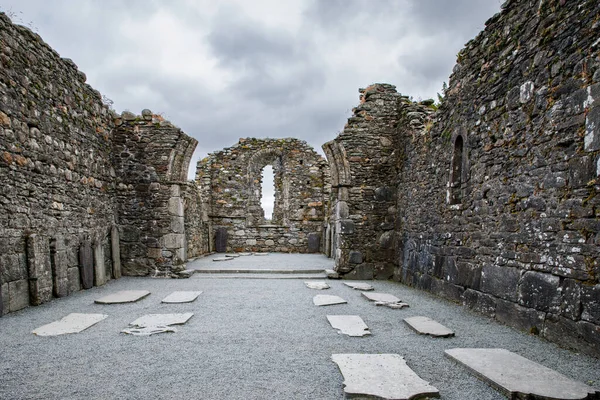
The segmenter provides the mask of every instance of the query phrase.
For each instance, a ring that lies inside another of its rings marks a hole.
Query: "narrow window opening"
[[[59,297],[59,289],[57,286],[57,277],[58,273],[57,269],[56,260],[57,247],[55,238],[51,238],[49,241],[50,261],[53,286],[53,297]]]
[[[232,177],[228,177],[228,181],[231,181],[232,179]]]
[[[452,162],[452,167],[450,185],[450,204],[460,204],[462,200],[462,191],[463,159],[463,149],[464,145],[462,136],[458,135],[455,141]]]
[[[307,180],[306,183],[308,185],[310,185],[310,180]]]
[[[299,160],[299,164],[302,165],[303,165],[303,160]]]
[[[268,165],[263,168],[262,172],[261,189],[261,206],[264,212],[264,217],[265,221],[271,222],[272,221],[275,198],[274,177],[274,173],[272,165]]]

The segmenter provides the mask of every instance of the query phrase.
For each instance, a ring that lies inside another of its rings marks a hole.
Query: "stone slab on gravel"
[[[148,336],[156,334],[171,332],[177,332],[176,328],[168,326],[148,326],[150,327],[132,328],[127,328],[122,330],[121,332],[124,333],[136,336]]]
[[[100,314],[71,313],[59,320],[42,326],[34,330],[32,333],[38,336],[56,336],[66,334],[78,333],[94,325],[108,317],[108,315]]]
[[[212,261],[216,262],[229,261],[233,260],[235,257],[224,256],[222,257],[217,257],[212,259]]]
[[[359,291],[371,291],[375,288],[371,285],[366,283],[354,282],[344,282],[344,286],[345,285]]]
[[[103,297],[99,299],[95,300],[95,303],[102,304],[116,304],[129,303],[136,302],[144,298],[150,294],[150,292],[146,290],[124,290]]]
[[[341,304],[347,303],[347,301],[342,298],[338,296],[330,295],[318,295],[314,296],[313,301],[314,305],[319,306],[323,306]]]
[[[269,253],[253,253],[254,256],[265,256],[269,255]]]
[[[507,350],[494,348],[484,349],[463,348],[447,349],[445,354],[464,366],[481,379],[510,398],[521,398],[525,396],[535,396],[535,399],[564,400],[594,399],[600,396],[600,392],[582,383],[571,379],[553,370]]]
[[[361,294],[368,299],[375,302],[376,305],[381,305],[396,309],[401,309],[409,306],[405,303],[400,300],[400,299],[393,295],[385,293],[373,292],[362,292]]]
[[[439,397],[439,391],[421,378],[407,365],[403,357],[397,354],[332,354],[332,360],[337,363],[344,378],[345,393],[352,398],[375,398],[401,400],[406,400],[427,397]]]
[[[331,287],[325,282],[312,282],[306,281],[308,282],[304,282],[307,287],[311,289],[322,290],[328,289]]]
[[[166,326],[175,325],[183,325],[195,314],[191,313],[180,313],[178,314],[148,314],[141,317],[130,323],[130,326],[139,328],[148,327]]]
[[[415,331],[420,334],[429,335],[435,337],[451,337],[455,335],[454,331],[451,330],[443,325],[432,319],[428,317],[422,316],[415,316],[413,317],[405,318],[404,321],[406,323]]]
[[[186,303],[193,302],[203,291],[175,291],[163,299],[161,303]]]
[[[359,315],[327,315],[327,319],[333,328],[338,330],[339,333],[354,337],[360,337],[371,334],[368,327]]]
[[[225,257],[231,257],[235,258],[240,257],[240,254],[225,254]]]

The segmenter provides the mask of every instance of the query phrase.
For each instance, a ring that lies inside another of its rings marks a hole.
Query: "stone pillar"
[[[33,234],[27,238],[27,256],[29,280],[29,286],[30,304],[37,305],[50,301],[52,297],[52,289],[53,289],[50,257],[49,240],[41,235]]]
[[[93,254],[90,242],[87,240],[81,243],[79,251],[79,262],[80,274],[82,285],[84,289],[89,289],[93,287],[94,279]]]
[[[50,259],[52,272],[53,290],[53,295],[56,297],[64,297],[68,295],[68,264],[66,248],[64,242],[64,238],[60,236],[51,241],[50,246]]]
[[[104,257],[104,250],[102,241],[99,241],[94,244],[93,255],[94,253],[94,286],[103,286],[106,282],[106,269]]]
[[[121,269],[120,242],[119,232],[117,226],[113,226],[111,230],[111,254],[113,269],[113,279],[118,279],[122,276]]]

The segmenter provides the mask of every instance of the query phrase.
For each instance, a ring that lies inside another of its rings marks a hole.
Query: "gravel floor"
[[[443,355],[444,349],[458,347],[503,347],[578,380],[600,387],[600,361],[570,352],[538,338],[521,333],[438,298],[393,282],[371,282],[378,291],[392,293],[410,304],[409,309],[395,310],[376,306],[339,281],[329,281],[332,289],[321,291],[308,289],[301,280],[279,279],[200,279],[197,273],[192,279],[172,280],[145,278],[125,278],[36,307],[32,307],[0,318],[0,399],[310,399],[344,399],[342,376],[330,357],[334,353],[399,353],[419,376],[439,389],[443,399],[470,400],[501,399],[505,398]],[[176,332],[147,337],[134,337],[119,333],[130,322],[147,313],[168,313],[195,312],[194,317]],[[37,337],[30,332],[40,326],[59,319],[71,312],[104,313],[110,315],[107,319],[81,333],[56,337]],[[438,339],[417,335],[405,325],[402,318],[416,315],[429,316],[455,330],[456,338]],[[327,314],[359,314],[372,330],[373,336],[353,338],[338,334],[325,319]],[[94,300],[109,293],[127,289],[148,289],[152,294],[138,303],[121,305],[97,305]],[[160,300],[174,290],[203,290],[196,302],[185,304],[161,304]],[[315,294],[336,294],[348,300],[348,304],[323,307],[313,306],[312,299]]]
[[[320,254],[295,254],[269,253],[266,255],[255,255],[241,256],[237,257],[232,260],[216,262],[212,259],[224,257],[227,254],[237,254],[235,253],[215,253],[210,255],[204,256],[187,263],[187,269],[205,270],[218,269],[222,270],[233,269],[265,269],[288,270],[297,270],[334,269],[334,261]]]

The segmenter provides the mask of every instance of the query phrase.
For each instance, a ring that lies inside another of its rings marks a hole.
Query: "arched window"
[[[449,202],[451,205],[456,204],[460,204],[462,201],[463,168],[463,154],[464,144],[462,135],[458,135],[455,140],[454,145],[454,150],[452,160],[452,167],[450,181],[450,197]]]
[[[272,217],[274,208],[275,200],[274,173],[272,165],[268,165],[263,168],[262,172],[261,191],[261,197],[260,201],[262,208],[264,212],[264,219],[269,222],[272,221]]]

